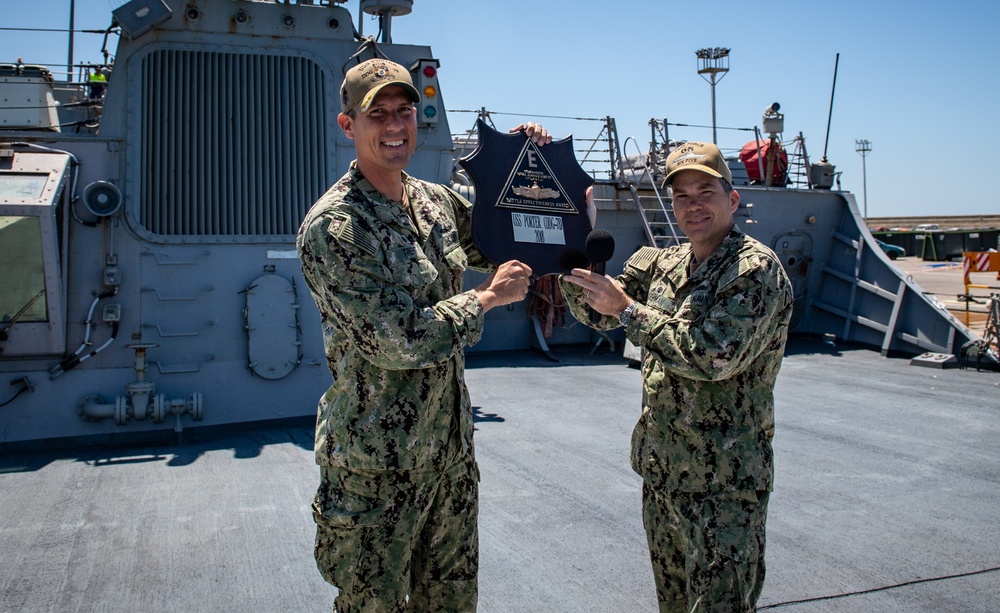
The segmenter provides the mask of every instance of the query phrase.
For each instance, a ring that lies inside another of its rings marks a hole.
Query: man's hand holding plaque
[[[478,120],[478,146],[474,152],[460,161],[475,184],[476,194],[472,217],[473,238],[480,252],[495,266],[515,259],[528,265],[537,277],[587,265],[586,242],[592,226],[587,211],[586,193],[593,181],[576,160],[570,136],[540,148],[523,130],[513,134],[500,133]]]

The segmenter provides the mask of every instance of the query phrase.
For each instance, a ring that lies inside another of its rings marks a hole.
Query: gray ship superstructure
[[[360,1],[361,12],[381,17],[381,39],[361,36],[343,5],[306,2],[291,4],[245,0],[133,0],[114,10],[111,32],[120,34],[117,50],[107,61],[108,82],[104,94],[91,99],[87,82],[57,82],[45,66],[0,63],[0,100],[0,131],[0,264],[6,281],[0,293],[0,379],[11,383],[0,397],[0,443],[5,447],[170,439],[195,425],[218,427],[315,415],[316,401],[329,385],[318,315],[302,279],[293,241],[307,208],[347,169],[355,150],[338,127],[339,89],[345,70],[359,60],[381,55],[410,68],[424,99],[418,109],[418,146],[408,172],[420,178],[462,186],[453,140],[430,46],[390,43],[391,18],[409,13],[412,1]],[[905,355],[933,352],[956,355],[977,337],[898,272],[872,240],[851,194],[832,188],[832,169],[810,163],[802,150],[805,184],[757,185],[734,159],[742,203],[736,219],[743,229],[776,250],[796,286],[793,333],[819,335]],[[613,275],[638,246],[679,242],[657,169],[670,146],[666,138],[643,156],[623,157],[611,117],[604,132],[612,166],[594,174],[600,226],[614,234],[618,249],[606,268]],[[525,304],[491,311],[483,340],[468,351],[483,352],[592,343],[599,337],[582,325],[560,327],[546,339]]]

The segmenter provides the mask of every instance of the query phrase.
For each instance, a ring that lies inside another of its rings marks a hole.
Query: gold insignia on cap
[[[699,160],[703,159],[707,156],[705,154],[700,155],[690,152],[677,158],[676,158],[675,162],[679,163],[684,162],[690,160]]]

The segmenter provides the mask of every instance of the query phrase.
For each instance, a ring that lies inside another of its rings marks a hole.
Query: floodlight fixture
[[[867,192],[866,169],[866,156],[871,152],[872,148],[871,142],[865,139],[861,140],[856,140],[856,151],[862,156],[863,162],[863,191],[864,213],[864,218],[868,219],[867,206]]]

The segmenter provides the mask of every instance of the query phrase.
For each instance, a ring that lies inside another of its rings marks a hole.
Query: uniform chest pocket
[[[394,281],[406,287],[413,288],[421,288],[435,281],[438,276],[438,272],[419,246],[411,244],[391,249],[386,252],[387,265]]]
[[[676,310],[676,303],[674,300],[673,290],[666,285],[660,284],[651,288],[647,299],[646,304],[665,313],[669,316],[672,316]]]

